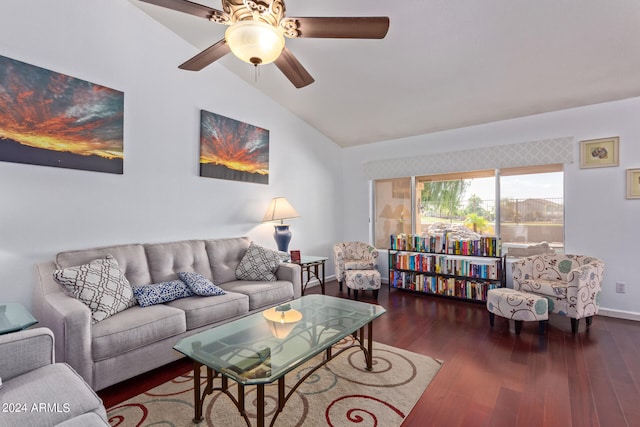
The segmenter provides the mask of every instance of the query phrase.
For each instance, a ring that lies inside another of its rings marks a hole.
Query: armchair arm
[[[581,266],[569,272],[567,276],[567,299],[569,306],[569,311],[575,311],[575,313],[569,313],[569,317],[573,317],[578,319],[591,316],[597,314],[599,305],[600,295],[602,288],[602,282],[604,271],[604,263],[600,261],[592,261],[592,262]]]
[[[345,280],[344,252],[341,245],[337,244],[333,246],[335,274],[336,280],[341,283]]]
[[[54,337],[52,331],[47,328],[34,328],[4,335],[0,335],[0,359],[2,362],[0,365],[0,376],[3,381],[13,378],[43,366],[54,363]]]
[[[279,280],[284,280],[289,281],[293,284],[294,294],[294,298],[299,298],[302,294],[301,271],[301,266],[296,264],[290,263],[281,263],[275,274]]]
[[[40,324],[51,329],[56,337],[55,346],[56,361],[68,363],[82,376],[89,385],[93,386],[93,367],[91,325],[91,313],[88,307],[80,301],[65,294],[53,279],[52,275],[56,265],[52,263],[43,263],[36,265],[36,275],[33,296],[33,304],[34,313]]]

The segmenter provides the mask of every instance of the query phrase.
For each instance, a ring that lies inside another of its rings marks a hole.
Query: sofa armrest
[[[92,356],[91,313],[88,307],[80,301],[65,294],[57,283],[55,283],[52,275],[56,265],[52,263],[41,263],[36,266],[36,277],[34,286],[32,303],[35,316],[40,324],[51,329],[56,337],[55,346],[55,353],[57,362],[65,362],[72,366],[85,380],[93,388],[93,361]]]
[[[294,294],[294,298],[300,298],[302,294],[301,271],[301,266],[296,264],[290,263],[281,263],[275,274],[278,280],[283,280],[291,282],[293,285]]]
[[[600,261],[595,261],[578,267],[570,271],[567,276],[567,298],[569,305],[571,311],[575,310],[575,318],[579,318],[588,317],[597,314],[599,305],[600,294],[602,289],[602,283],[604,271],[604,264]],[[572,312],[569,317],[574,317]]]
[[[0,359],[2,362],[0,365],[0,378],[5,381],[46,365],[54,363],[54,336],[51,330],[47,328],[34,328],[20,331],[4,335],[0,335]]]

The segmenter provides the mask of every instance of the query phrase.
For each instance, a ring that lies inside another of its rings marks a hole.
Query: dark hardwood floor
[[[569,319],[551,315],[547,334],[538,336],[538,324],[525,322],[520,336],[514,334],[514,325],[501,318],[496,318],[495,326],[490,328],[486,309],[483,305],[392,290],[383,285],[378,301],[388,312],[374,322],[374,340],[444,360],[443,366],[402,426],[436,426],[440,427],[459,426],[604,426],[640,426],[640,322],[597,316],[589,329],[582,320],[578,334],[572,334]],[[191,369],[189,364],[183,360],[99,392],[107,408]],[[346,289],[340,292],[336,281],[327,283],[327,294],[347,298]],[[360,301],[374,302],[371,292],[360,292]],[[319,286],[309,289],[306,293],[320,293]]]

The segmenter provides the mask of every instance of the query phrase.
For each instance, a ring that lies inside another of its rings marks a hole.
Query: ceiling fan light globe
[[[243,61],[254,65],[271,63],[279,57],[284,47],[285,43],[284,37],[281,31],[269,24],[258,21],[239,21],[230,26],[225,33],[225,38],[233,54]]]

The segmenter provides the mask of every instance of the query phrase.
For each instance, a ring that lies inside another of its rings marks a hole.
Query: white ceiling
[[[253,67],[229,55],[208,67],[226,67],[343,147],[359,145],[580,106],[640,96],[640,0],[395,0],[287,0],[287,16],[390,16],[390,28],[384,40],[286,39],[287,46],[317,81],[302,89],[295,89],[273,64],[262,66],[256,83]],[[176,66],[223,37],[226,26],[171,10],[130,0],[156,20],[196,47],[175,58]],[[193,0],[217,9],[221,9],[220,0]]]

